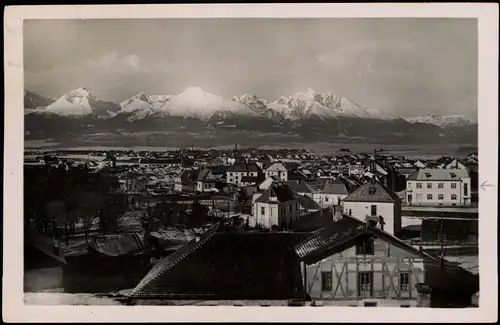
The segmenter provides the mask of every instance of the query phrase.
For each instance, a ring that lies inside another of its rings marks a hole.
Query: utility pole
[[[443,218],[441,215],[440,222],[440,232],[441,256],[441,270],[444,270],[444,238],[443,229],[444,231],[443,222]]]

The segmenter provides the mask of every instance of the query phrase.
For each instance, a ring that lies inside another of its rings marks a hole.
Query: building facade
[[[347,197],[342,200],[343,210],[344,214],[357,218],[358,220],[365,221],[367,217],[382,217],[384,222],[384,230],[392,235],[398,234],[401,230],[401,200],[397,195],[391,192],[376,180],[372,179],[371,181],[362,185],[349,194]]]
[[[243,177],[252,177],[259,178],[260,170],[256,163],[247,163],[246,161],[238,160],[227,169],[226,174],[226,179],[227,183],[232,184],[239,186],[242,186],[242,181]]]
[[[338,180],[329,180],[321,190],[313,194],[314,200],[319,203],[322,207],[337,206],[341,204],[342,200],[348,196],[348,192],[346,186],[342,181]]]
[[[405,203],[409,205],[448,206],[466,206],[471,205],[471,179],[466,169],[421,169],[407,180],[406,188]]]
[[[323,229],[307,240],[296,246],[295,250],[302,261],[302,273],[306,294],[310,299],[324,301],[332,300],[371,301],[387,300],[392,302],[396,300],[399,304],[416,307],[419,296],[416,285],[425,282],[425,268],[423,255],[410,246],[403,243],[379,229],[371,229],[367,224],[350,217],[344,217],[327,228]]]
[[[300,214],[300,203],[299,198],[287,185],[276,185],[271,187],[256,198],[253,204],[253,212],[256,217],[256,223],[264,228],[270,229],[276,227],[281,230],[290,228],[293,223],[298,221]]]

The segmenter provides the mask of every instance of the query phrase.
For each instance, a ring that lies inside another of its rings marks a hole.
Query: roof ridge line
[[[217,231],[213,231],[206,236],[202,239],[192,248],[188,251],[181,255],[176,259],[167,265],[167,267],[161,271],[149,280],[148,282],[151,283],[155,281],[161,276],[163,275],[171,269],[186,257],[202,246],[217,233]],[[135,289],[131,292],[132,294],[135,290]],[[218,228],[219,224],[218,226],[213,226]],[[138,287],[141,284],[139,283]],[[195,239],[192,240],[196,240],[196,237]],[[188,245],[189,243],[185,244]]]

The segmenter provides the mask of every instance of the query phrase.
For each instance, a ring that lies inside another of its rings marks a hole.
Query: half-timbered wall
[[[356,247],[354,246],[338,254],[330,256],[315,264],[306,266],[306,291],[311,298],[319,300],[340,299],[382,298],[395,299],[417,299],[418,294],[414,284],[424,282],[424,266],[422,258],[379,239],[374,239],[374,255],[356,255]],[[370,277],[370,283],[363,286],[366,291],[361,290],[360,277]],[[400,283],[401,277],[407,278],[407,285]]]

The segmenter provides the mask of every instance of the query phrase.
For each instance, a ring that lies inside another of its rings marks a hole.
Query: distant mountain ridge
[[[446,116],[442,117],[431,115],[418,118],[406,118],[386,116],[378,110],[366,109],[345,98],[338,97],[332,92],[320,93],[310,89],[269,102],[253,94],[244,94],[228,100],[195,87],[191,87],[176,95],[150,95],[140,93],[118,104],[98,99],[86,87],[80,87],[56,99],[48,99],[30,92],[25,92],[25,128],[31,139],[56,138],[73,134],[78,135],[104,133],[170,132],[195,134],[206,139],[230,136],[245,133],[254,134],[273,134],[302,140],[351,138],[398,141],[451,141],[474,140],[477,136],[477,124],[472,122],[461,116]]]

